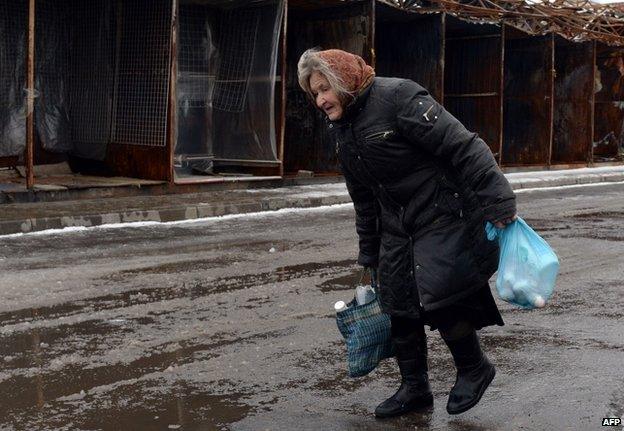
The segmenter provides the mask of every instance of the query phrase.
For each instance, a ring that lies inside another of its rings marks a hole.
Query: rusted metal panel
[[[167,147],[155,147],[136,145],[114,144],[109,146],[106,163],[115,175],[129,177],[156,180],[168,180],[170,173],[169,159],[170,157]]]
[[[444,62],[442,45],[443,41],[443,14],[427,15],[410,14],[405,12],[393,10],[387,6],[378,4],[376,10],[376,52],[377,58],[376,71],[378,76],[386,76],[406,78],[413,80],[425,87],[436,100],[442,101],[443,89],[443,76]]]
[[[19,160],[19,156],[2,156],[4,157],[0,157],[0,168],[10,167],[14,167],[20,165]]]
[[[470,130],[479,134],[490,147],[493,153],[498,156],[500,149],[500,140],[501,130],[500,113],[502,108],[500,96],[501,78],[501,57],[502,41],[501,28],[494,26],[468,24],[449,17],[447,21],[447,33],[445,52],[445,88],[444,101],[445,107]]]
[[[588,161],[590,155],[592,120],[593,66],[593,42],[574,43],[558,37],[555,42],[555,66],[556,74],[555,81],[554,130],[551,163],[565,163],[584,162]]]
[[[295,173],[300,170],[310,170],[316,173],[338,173],[339,169],[334,143],[327,139],[323,117],[312,105],[298,85],[297,74],[297,63],[302,53],[309,48],[318,47],[325,49],[335,48],[358,54],[370,62],[370,48],[367,53],[367,44],[370,15],[369,2],[351,2],[339,7],[331,4],[329,8],[319,7],[310,10],[310,2],[304,2],[305,8],[296,7],[303,2],[289,0],[287,41],[287,82],[284,169],[286,173]]]
[[[618,154],[622,154],[624,146],[624,48],[613,48],[597,43],[596,59],[595,96],[594,145],[593,149],[594,161],[614,160],[618,158]]]
[[[499,118],[501,106],[500,100],[497,96],[493,97],[483,97],[451,98],[445,96],[445,108],[464,124],[468,130],[478,133],[481,138],[487,143],[495,157],[498,159],[500,148],[500,125]]]
[[[552,58],[551,36],[533,37],[519,34],[506,27],[504,77],[504,108],[503,144],[501,164],[510,166],[527,165],[547,165],[549,160],[551,128]]]

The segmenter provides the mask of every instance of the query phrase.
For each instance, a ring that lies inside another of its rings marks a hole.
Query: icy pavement
[[[624,379],[621,360],[624,354],[623,272],[624,238],[624,192],[621,185],[600,186],[519,193],[520,214],[552,244],[561,259],[561,273],[553,300],[543,310],[523,311],[499,302],[507,326],[488,328],[481,333],[485,349],[498,368],[497,377],[478,406],[457,418],[448,416],[444,407],[454,376],[450,356],[436,332],[429,335],[430,367],[436,406],[432,410],[389,421],[376,421],[371,414],[376,404],[395,391],[398,377],[395,365],[389,360],[369,376],[355,380],[346,377],[343,346],[333,318],[332,303],[349,297],[360,273],[354,262],[356,243],[351,205],[314,209],[294,209],[181,223],[81,230],[59,234],[0,237],[0,325],[0,429],[7,430],[374,430],[434,429],[439,430],[599,429],[602,417],[624,417]]]

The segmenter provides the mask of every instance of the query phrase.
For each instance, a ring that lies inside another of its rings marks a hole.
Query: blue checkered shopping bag
[[[382,312],[377,296],[374,300],[363,305],[358,305],[355,299],[348,304],[348,308],[336,314],[338,328],[346,342],[348,369],[349,377],[361,377],[371,372],[378,364],[382,360],[393,356],[391,341],[391,324],[389,315]]]

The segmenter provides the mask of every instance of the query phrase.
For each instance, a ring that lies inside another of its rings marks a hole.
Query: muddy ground
[[[70,233],[0,238],[0,430],[416,430],[599,430],[603,417],[624,417],[624,188],[620,185],[519,193],[519,213],[551,243],[561,259],[561,271],[555,295],[544,310],[524,311],[497,300],[507,326],[481,330],[484,347],[499,372],[478,407],[453,418],[444,411],[448,392],[455,379],[450,356],[436,331],[429,333],[431,382],[435,398],[434,409],[393,420],[374,420],[373,407],[396,390],[398,375],[395,364],[388,359],[371,375],[354,380],[346,376],[343,344],[337,330],[332,309],[334,301],[349,298],[361,272],[354,262],[356,246],[352,206],[342,206],[141,228],[94,229]]]

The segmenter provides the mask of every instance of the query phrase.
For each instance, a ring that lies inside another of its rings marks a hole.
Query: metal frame
[[[35,95],[34,84],[35,62],[35,10],[36,4],[35,0],[29,0],[28,21],[28,47],[27,72],[27,93],[26,142],[26,152],[25,157],[27,181],[27,188],[32,189],[35,183],[34,180],[34,101]]]
[[[609,45],[624,45],[624,9],[613,5],[602,5],[586,0],[561,0],[554,2],[549,0],[462,0],[379,0],[379,1],[403,10],[415,12],[445,12],[462,19],[480,23],[494,23],[507,24],[531,35],[543,35],[547,33],[554,33],[573,41],[599,40]]]

